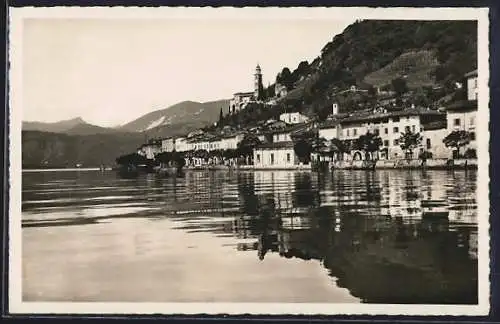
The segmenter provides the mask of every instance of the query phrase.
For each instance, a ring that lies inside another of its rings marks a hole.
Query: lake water
[[[182,177],[161,179],[149,174],[135,179],[122,179],[112,171],[56,171],[23,173],[22,198],[23,300],[28,301],[192,302],[412,303],[477,304],[477,216],[475,171],[342,171],[321,175],[310,172],[277,171],[233,172],[188,172]]]

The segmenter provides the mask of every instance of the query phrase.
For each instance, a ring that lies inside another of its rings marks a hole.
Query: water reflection
[[[268,172],[241,175],[238,179],[243,211],[242,215],[235,222],[235,228],[242,237],[256,236],[259,243],[246,245],[245,249],[256,248],[261,261],[268,253],[277,253],[284,258],[314,259],[319,260],[337,280],[339,286],[348,288],[352,294],[369,303],[477,303],[477,242],[475,186],[471,173],[444,172],[431,174],[424,172],[346,172],[339,171],[327,179],[310,173]],[[243,215],[261,215],[246,222]]]
[[[325,176],[309,172],[270,171],[252,172],[189,172],[179,178],[157,178],[152,175],[130,179],[121,179],[99,173],[35,173],[23,176],[23,227],[66,225],[90,226],[117,218],[144,218],[151,221],[172,220],[177,221],[175,229],[189,233],[210,233],[214,240],[225,238],[232,240],[215,244],[234,246],[235,253],[249,255],[261,266],[274,256],[289,265],[305,260],[320,263],[333,281],[331,290],[342,287],[365,303],[477,303],[477,226],[476,171],[382,171],[372,172],[339,170]],[[279,268],[261,275],[273,278],[283,278],[285,269]],[[214,250],[214,258],[223,259],[232,257]],[[245,276],[236,275],[234,281],[246,281]],[[178,250],[178,257],[182,259],[184,251]],[[261,292],[255,291],[257,301]],[[140,233],[146,237],[152,233]]]

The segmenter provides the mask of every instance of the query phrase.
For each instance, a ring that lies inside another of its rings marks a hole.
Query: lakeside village
[[[151,139],[140,147],[137,152],[117,158],[117,164],[128,171],[136,171],[142,167],[151,172],[176,172],[182,169],[288,169],[311,170],[402,168],[477,168],[476,144],[477,84],[477,69],[464,75],[463,89],[467,97],[440,108],[419,107],[412,104],[408,107],[397,107],[394,100],[378,108],[341,114],[339,104],[335,102],[331,104],[329,116],[323,121],[313,119],[299,112],[282,112],[269,119],[257,121],[256,126],[246,128],[222,125],[223,116],[221,108],[221,120],[210,127],[191,132],[185,136]],[[286,89],[276,82],[275,96],[264,101],[260,100],[263,89],[261,68],[258,64],[254,75],[255,87],[254,92],[237,92],[230,101],[227,118],[242,112],[253,103],[263,104],[264,108],[270,107],[286,93]],[[352,86],[343,92],[366,91]]]

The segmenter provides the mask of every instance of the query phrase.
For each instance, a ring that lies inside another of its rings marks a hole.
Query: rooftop
[[[288,141],[284,142],[266,143],[257,146],[257,148],[262,149],[279,149],[292,148],[294,147],[294,143],[291,141]]]
[[[477,69],[472,71],[471,71],[465,74],[464,76],[467,78],[472,77],[476,77],[478,76],[478,72]]]
[[[441,116],[445,113],[425,108],[412,108],[398,111],[387,111],[372,113],[374,112],[369,113],[365,112],[365,113],[353,115],[339,120],[340,123],[356,122],[369,121],[373,121],[393,117],[416,116]]]
[[[477,109],[477,100],[471,100],[473,101],[467,100],[460,100],[452,103],[446,107],[446,110],[453,111],[468,110],[473,109]]]

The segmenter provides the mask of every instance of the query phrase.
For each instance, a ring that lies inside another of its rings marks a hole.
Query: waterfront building
[[[318,133],[320,138],[324,138],[328,141],[330,141],[335,138],[340,138],[341,128],[340,123],[336,120],[327,120],[318,126]]]
[[[162,146],[161,151],[164,152],[172,152],[176,150],[175,147],[175,138],[173,137],[169,137],[167,138],[163,138],[161,143]]]
[[[447,130],[448,134],[454,131],[468,131],[471,135],[471,142],[467,145],[466,149],[471,149],[476,150],[476,133],[477,111],[478,108],[477,103],[478,90],[477,81],[477,70],[467,73],[465,76],[467,80],[467,99],[458,101],[455,102],[446,107],[447,119]],[[456,156],[456,152],[453,152],[454,156]]]
[[[155,155],[161,152],[162,148],[162,140],[152,139],[147,142],[140,147],[137,153],[141,155],[146,157],[148,159],[154,159]]]
[[[426,108],[412,108],[404,110],[387,112],[386,110],[365,112],[338,120],[341,127],[339,139],[344,140],[354,140],[368,132],[379,135],[382,140],[382,146],[379,154],[379,158],[384,159],[419,158],[417,152],[413,152],[407,157],[400,146],[399,140],[402,133],[409,131],[422,134],[425,128],[431,124],[445,120],[446,116],[444,113]],[[355,151],[352,154],[355,159],[363,159],[363,153]]]
[[[299,164],[299,160],[294,151],[294,145],[292,141],[280,141],[272,143],[266,143],[259,146],[254,149],[254,159],[253,159],[255,167],[262,168],[277,168],[275,169],[292,167]]]
[[[236,149],[238,147],[238,143],[242,141],[244,137],[244,132],[238,132],[230,134],[222,135],[212,135],[206,134],[202,136],[192,139],[187,142],[191,145],[191,150],[199,150],[201,149],[209,151],[220,150]]]
[[[174,147],[177,152],[183,152],[188,151],[190,150],[190,146],[188,142],[186,137],[177,137],[176,139],[175,137]]]
[[[284,122],[288,124],[297,124],[304,123],[309,121],[309,118],[306,116],[298,112],[295,112],[291,113],[284,113],[280,115],[279,119]]]
[[[443,139],[448,135],[448,131],[446,126],[446,122],[441,120],[433,123],[429,123],[422,126],[423,130],[421,133],[422,137],[422,141],[421,146],[418,151],[422,152],[425,151],[430,153],[430,157],[434,159],[449,159],[451,156],[451,152],[450,148],[446,147],[443,142]]]

